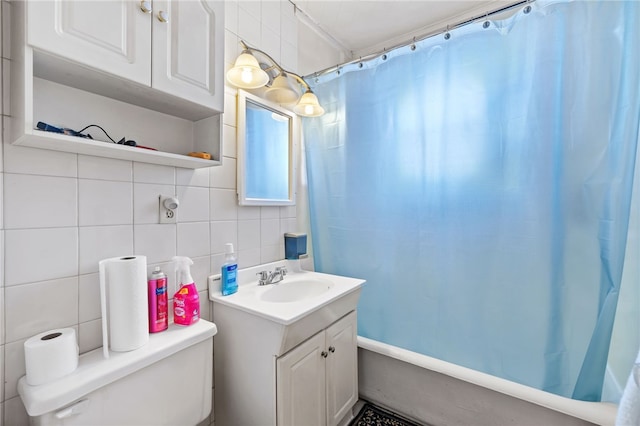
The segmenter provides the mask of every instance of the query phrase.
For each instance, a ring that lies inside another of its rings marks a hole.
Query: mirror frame
[[[244,206],[288,206],[296,204],[295,168],[296,162],[296,147],[298,146],[299,134],[299,118],[295,113],[246,91],[238,88],[237,103],[237,192],[239,205]],[[288,168],[289,186],[287,199],[249,198],[246,195],[246,127],[247,123],[246,114],[247,102],[260,106],[265,109],[285,116],[289,118],[289,161]]]

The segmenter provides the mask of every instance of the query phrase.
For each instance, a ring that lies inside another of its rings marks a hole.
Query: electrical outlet
[[[176,223],[178,202],[175,196],[169,196],[159,195],[159,223],[163,224],[167,224]],[[175,204],[175,208],[170,208],[167,206],[171,206]]]

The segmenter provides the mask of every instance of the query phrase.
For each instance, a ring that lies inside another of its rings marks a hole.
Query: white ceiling
[[[434,31],[443,30],[458,23],[517,2],[516,0],[416,0],[412,1],[402,0],[292,0],[295,5],[326,37],[333,40],[336,47],[340,46],[348,57],[355,58],[382,50]]]

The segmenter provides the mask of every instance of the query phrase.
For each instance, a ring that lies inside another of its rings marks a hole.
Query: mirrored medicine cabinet
[[[295,204],[295,183],[294,172],[295,156],[294,149],[299,133],[298,117],[292,112],[243,90],[238,90],[237,130],[238,152],[237,178],[238,182],[238,199],[240,205],[255,206],[282,206]]]

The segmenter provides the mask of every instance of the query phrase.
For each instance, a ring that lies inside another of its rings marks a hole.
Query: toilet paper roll
[[[28,384],[34,386],[45,384],[65,376],[76,370],[78,363],[78,358],[79,354],[75,330],[71,328],[65,328],[48,331],[29,338],[24,344],[25,356],[26,378]]]
[[[103,329],[103,341],[105,357],[108,357],[108,349],[119,352],[135,350],[146,344],[149,338],[148,327],[148,310],[146,256],[127,256],[101,260],[99,264]]]

